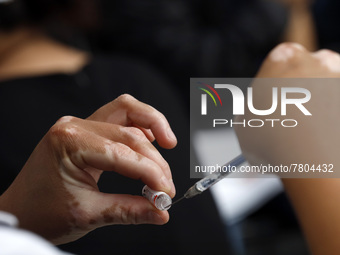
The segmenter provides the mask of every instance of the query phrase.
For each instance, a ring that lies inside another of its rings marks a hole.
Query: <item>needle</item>
[[[178,199],[174,202],[171,204],[167,206],[166,207],[166,208],[170,208],[172,206],[185,198],[184,196]]]
[[[170,208],[173,205],[179,202],[185,198],[190,198],[199,194],[203,192],[201,191],[199,191],[196,187],[196,185],[193,185],[192,187],[188,189],[186,193],[180,198],[178,199],[174,202],[166,207],[166,208]]]
[[[182,197],[178,199],[174,202],[171,204],[171,206],[179,202],[185,198],[183,195]]]
[[[191,198],[202,193],[202,192],[206,190],[218,182],[226,177],[231,171],[230,170],[225,172],[213,173],[200,180],[190,187],[182,197],[178,199],[174,202],[166,207],[168,209],[173,205],[177,203],[185,198]],[[245,159],[242,154],[241,154],[229,162],[222,166],[229,170],[231,167],[235,168],[241,165],[245,162]]]

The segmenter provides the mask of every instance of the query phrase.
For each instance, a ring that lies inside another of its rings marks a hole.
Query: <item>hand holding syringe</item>
[[[184,195],[173,203],[171,203],[171,197],[169,201],[169,196],[166,197],[162,206],[160,207],[156,206],[156,199],[162,199],[161,197],[156,195],[156,193],[155,192],[155,196],[147,196],[149,199],[156,207],[157,208],[161,210],[167,210],[174,204],[180,201],[185,198],[191,198],[203,192],[218,182],[226,177],[230,172],[231,171],[227,171],[225,172],[218,172],[210,174],[204,178],[195,183],[192,187],[190,187]],[[229,169],[233,167],[237,167],[244,163],[245,159],[242,154],[232,160],[221,167],[221,168],[226,167],[226,169]],[[143,190],[143,196],[145,192],[145,188]],[[160,203],[159,200],[158,203]]]

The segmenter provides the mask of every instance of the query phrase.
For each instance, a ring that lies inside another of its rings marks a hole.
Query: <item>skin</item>
[[[283,37],[283,41],[294,42],[298,43],[302,45],[307,49],[311,51],[315,51],[318,47],[316,30],[314,22],[313,15],[311,10],[312,0],[276,0],[285,5],[288,11],[288,18],[286,26]]]
[[[61,118],[49,131],[38,145],[10,188],[0,198],[0,210],[11,212],[18,217],[21,227],[32,231],[46,238],[56,244],[66,243],[77,239],[94,229],[102,226],[114,224],[165,224],[169,219],[169,214],[155,209],[147,200],[139,196],[116,194],[105,194],[98,191],[97,183],[102,171],[113,171],[131,178],[139,179],[153,189],[166,192],[172,197],[176,194],[169,166],[152,144],[155,139],[161,147],[170,149],[176,145],[176,138],[164,116],[152,107],[144,104],[128,95],[123,95],[101,108],[85,120],[69,116]],[[75,73],[89,62],[90,56],[85,52],[61,44],[45,36],[40,29],[23,26],[7,32],[0,31],[0,80],[58,73]]]
[[[334,164],[335,172],[339,168],[340,162],[338,154],[340,143],[340,138],[336,135],[340,129],[340,105],[339,101],[340,89],[336,80],[335,83],[325,82],[315,85],[306,85],[312,95],[312,100],[305,106],[313,113],[313,118],[306,117],[298,110],[290,109],[287,117],[297,119],[303,128],[297,127],[286,132],[279,128],[247,128],[237,127],[236,130],[243,153],[252,165],[267,164],[275,165],[297,163],[330,163]],[[317,178],[313,179],[283,179],[282,181],[296,211],[312,253],[316,255],[326,255],[337,254],[340,249],[338,238],[340,234],[340,178],[328,179]],[[289,43],[285,43],[276,47],[267,57],[258,73],[257,78],[294,78],[298,77],[311,78],[340,78],[340,54],[327,50],[321,50],[313,53],[308,51],[300,45]],[[259,93],[254,93],[254,100],[265,106],[271,105],[271,96],[260,89]],[[260,117],[247,112],[242,118],[249,119]],[[253,86],[255,91],[259,91],[260,84],[255,82]],[[286,86],[277,81],[275,87],[281,87]],[[273,114],[273,118],[280,118],[279,114]]]
[[[176,145],[177,141],[166,119],[160,112],[128,95],[122,95],[115,100],[99,109],[95,113],[85,120],[69,116],[64,117],[57,121],[37,146],[20,173],[10,187],[0,198],[0,209],[11,213],[17,216],[21,227],[35,232],[56,244],[66,243],[77,239],[94,229],[102,226],[116,224],[165,224],[169,219],[169,212],[156,210],[146,198],[123,194],[106,194],[99,191],[97,183],[103,171],[113,171],[133,179],[139,179],[152,189],[163,191],[174,197],[175,191],[169,166],[151,142],[156,140],[160,146],[170,149]]]
[[[83,51],[62,44],[44,35],[42,31],[37,28],[27,27],[21,27],[11,31],[0,31],[0,81],[16,78],[44,75],[59,73],[71,74],[76,72],[88,63],[90,58],[89,54]]]
[[[61,118],[43,138],[12,185],[0,198],[0,210],[11,212],[19,218],[21,227],[35,232],[57,244],[68,242],[79,238],[97,227],[113,224],[165,224],[170,217],[167,212],[157,210],[143,197],[119,194],[105,194],[98,191],[97,182],[103,171],[114,171],[131,178],[140,179],[154,190],[160,190],[174,196],[175,190],[168,165],[151,143],[155,139],[163,148],[173,148],[176,144],[176,139],[163,115],[151,107],[140,102],[128,95],[124,95],[100,109],[86,120],[70,117]],[[25,29],[7,33],[0,33],[0,75],[0,80],[59,72],[72,73],[78,70],[88,62],[89,56],[85,53],[59,44],[45,37],[41,33]],[[337,238],[340,234],[340,211],[339,202],[340,183],[339,179],[282,179],[295,208],[313,253],[322,255],[337,254],[340,249]],[[301,140],[301,135],[297,135],[296,139],[280,137],[273,132],[261,132],[265,129],[236,129],[244,155],[253,164],[266,163],[277,164],[281,163],[284,155],[287,164],[313,158],[321,161],[330,160],[336,165],[340,164],[337,153],[340,143],[337,137],[330,136],[324,148],[313,146],[316,138],[322,132],[333,134],[340,128],[336,117],[333,125],[309,130],[309,147],[317,148],[313,152],[306,149],[308,143],[296,143]],[[299,44],[286,43],[278,46],[272,51],[262,65],[257,77],[327,77],[338,78],[340,67],[339,54],[326,50],[311,53]],[[315,44],[308,46],[310,36],[302,36],[302,40],[297,40],[302,30],[294,26],[311,20],[306,8],[308,1],[286,1],[292,13],[291,20],[298,18],[298,23],[289,23],[285,40],[300,42],[311,50],[315,48]],[[335,100],[321,101],[317,104],[307,106],[312,108],[313,116],[319,112],[320,123],[328,116],[339,116],[337,101],[338,90],[334,88],[327,93]],[[277,144],[281,144],[286,152],[293,146],[301,152],[308,151],[308,153],[274,153]],[[264,94],[254,94],[255,98],[264,103],[270,98]],[[16,49],[9,55],[1,55],[14,45]],[[314,87],[311,94],[318,93]],[[245,118],[253,117],[247,112]],[[25,44],[16,43],[25,40]],[[32,64],[32,55],[35,60]]]

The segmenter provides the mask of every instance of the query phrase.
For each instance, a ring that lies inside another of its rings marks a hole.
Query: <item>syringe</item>
[[[221,165],[221,169],[229,169],[229,171],[223,171],[217,172],[210,174],[204,178],[195,183],[192,187],[190,187],[184,195],[180,198],[171,204],[169,207],[180,201],[185,198],[191,198],[201,193],[209,188],[218,182],[223,179],[231,172],[230,169],[236,168],[242,164],[246,161],[243,155],[241,154],[229,162],[222,166]]]

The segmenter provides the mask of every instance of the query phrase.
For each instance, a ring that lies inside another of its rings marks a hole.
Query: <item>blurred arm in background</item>
[[[307,50],[312,51],[316,51],[318,48],[317,35],[315,23],[312,11],[312,5],[315,0],[278,0],[285,5],[288,11],[288,18],[286,26],[283,37],[283,41],[291,42],[295,42],[300,44],[304,46]]]
[[[340,54],[327,50],[322,50],[312,53],[300,45],[291,43],[285,43],[276,47],[268,56],[258,73],[257,78],[338,78],[324,82],[307,84],[313,99],[308,103],[308,108],[313,114],[313,118],[306,118],[298,111],[293,111],[289,116],[299,120],[299,126],[287,132],[279,128],[243,128],[238,127],[236,131],[244,154],[251,164],[256,165],[262,164],[281,165],[288,165],[292,163],[303,164],[314,164],[333,163],[335,172],[339,172],[340,163],[338,154],[340,143],[338,132],[340,128],[340,111],[339,102],[340,88],[338,83],[340,76]],[[319,178],[309,179],[286,179],[282,180],[294,207],[313,255],[330,255],[337,254],[340,249],[339,237],[340,233],[340,178],[326,179]],[[263,103],[269,103],[270,98],[261,89],[259,93],[254,93],[255,100],[259,100]],[[253,118],[252,114],[247,111],[245,118]],[[256,83],[253,87],[259,87]],[[273,119],[279,116],[273,115]]]

